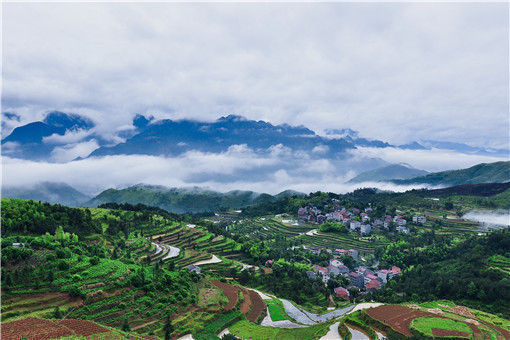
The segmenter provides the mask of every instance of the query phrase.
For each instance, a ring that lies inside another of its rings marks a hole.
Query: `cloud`
[[[43,137],[43,143],[48,144],[72,144],[81,141],[92,133],[90,130],[80,129],[78,130],[67,130],[65,134],[63,135],[56,134],[56,133],[46,137]]]
[[[488,163],[500,161],[508,161],[509,158],[462,154],[452,151],[436,149],[428,150],[405,150],[397,148],[376,148],[358,147],[357,149],[348,151],[354,158],[363,157],[368,158],[377,157],[389,163],[408,163],[413,167],[419,169],[434,172],[466,168],[482,163]]]
[[[33,184],[46,181],[66,183],[87,194],[96,194],[108,188],[123,188],[139,183],[162,185],[170,187],[189,187],[193,186],[206,187],[223,192],[231,190],[249,190],[274,194],[289,189],[305,192],[326,191],[345,193],[361,187],[377,187],[383,190],[402,191],[426,186],[399,186],[389,183],[345,183],[351,178],[360,172],[385,164],[405,162],[415,167],[431,171],[470,166],[483,161],[496,161],[496,158],[458,154],[437,150],[422,150],[416,151],[393,149],[362,148],[352,151],[351,156],[341,160],[311,159],[299,151],[293,152],[276,144],[264,152],[255,151],[244,145],[234,145],[222,153],[208,153],[196,151],[190,151],[176,157],[164,157],[133,155],[124,155],[88,158],[70,161],[89,152],[97,146],[95,139],[89,142],[78,143],[56,148],[52,157],[64,163],[35,162],[11,158],[4,153],[2,161],[2,177],[4,185],[17,186]]]
[[[62,146],[55,147],[52,152],[51,155],[52,160],[59,162],[68,162],[80,157],[86,157],[99,146],[96,140],[92,138],[92,140],[85,142],[69,144]]]
[[[499,212],[477,211],[472,211],[462,216],[462,218],[484,223],[491,225],[506,226],[510,226],[510,214],[508,211],[504,212],[505,211]]]
[[[420,139],[446,140],[497,148],[508,147],[509,45],[508,3],[131,3],[8,3],[3,4],[3,84],[2,109],[21,115],[20,124],[41,119],[48,110],[83,113],[97,122],[97,132],[104,138],[113,139],[118,126],[129,126],[135,113],[150,114],[157,118],[190,118],[211,121],[224,114],[237,114],[278,124],[304,125],[318,132],[350,127],[360,132],[360,136],[401,144]]]

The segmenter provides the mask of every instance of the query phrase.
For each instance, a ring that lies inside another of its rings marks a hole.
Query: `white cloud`
[[[56,133],[46,137],[43,137],[43,143],[48,144],[73,144],[83,140],[83,139],[91,134],[91,131],[83,129],[78,130],[67,130],[65,134],[63,135],[56,134]]]
[[[476,155],[472,155],[457,153],[452,151],[435,149],[429,150],[406,150],[395,148],[372,148],[360,147],[349,152],[355,157],[365,157],[367,158],[376,157],[380,158],[389,163],[407,163],[415,168],[433,172],[466,168],[473,166],[480,163],[488,163],[500,161],[508,161],[508,158],[502,157],[495,157]]]
[[[320,132],[326,129],[351,127],[359,131],[361,136],[399,144],[421,139],[448,140],[492,147],[508,147],[509,121],[508,113],[509,35],[508,3],[155,3],[8,3],[3,4],[3,86],[2,109],[20,114],[23,123],[42,118],[45,111],[87,112],[98,125],[97,132],[109,139],[118,126],[129,125],[135,113],[151,113],[157,118],[192,118],[210,121],[231,113],[281,124],[304,125]]]
[[[88,156],[91,152],[98,148],[99,146],[96,140],[92,138],[92,140],[85,142],[69,144],[68,145],[55,147],[52,152],[51,155],[52,160],[59,162],[68,162],[73,160],[79,157],[83,158]]]

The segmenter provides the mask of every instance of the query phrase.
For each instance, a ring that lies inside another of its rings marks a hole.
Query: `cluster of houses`
[[[387,215],[381,218],[375,218],[371,222],[371,216],[374,210],[370,207],[365,208],[362,213],[359,208],[355,208],[350,211],[336,204],[334,212],[324,214],[316,207],[312,207],[300,208],[298,211],[298,221],[302,223],[316,223],[320,225],[328,221],[343,223],[349,226],[349,230],[353,232],[358,231],[362,234],[366,234],[370,233],[373,227],[378,228],[382,227],[388,229],[391,223],[397,224],[396,231],[408,234],[411,230],[406,226],[407,222],[400,214],[395,216]],[[425,216],[413,216],[413,223],[419,224],[423,224],[427,221]],[[359,218],[354,219],[357,215]]]
[[[332,258],[329,265],[325,268],[314,264],[314,270],[307,271],[307,276],[311,279],[322,278],[323,282],[326,283],[331,279],[341,275],[347,278],[350,282],[347,288],[339,287],[334,289],[336,295],[348,299],[350,295],[348,288],[354,286],[367,293],[380,289],[383,285],[396,276],[401,274],[401,269],[395,266],[390,269],[376,270],[372,270],[363,266],[358,267],[355,271],[350,271],[349,268],[336,258]]]

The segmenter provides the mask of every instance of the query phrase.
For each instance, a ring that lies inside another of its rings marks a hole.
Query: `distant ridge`
[[[136,204],[140,203],[151,206],[156,206],[173,213],[191,213],[215,211],[221,208],[230,208],[239,209],[251,205],[275,201],[282,197],[298,195],[304,195],[304,194],[289,190],[283,192],[275,196],[264,193],[260,194],[252,191],[242,191],[238,190],[222,193],[198,187],[188,188],[168,188],[163,186],[159,186],[139,184],[134,186],[119,190],[115,189],[109,189],[104,191],[85,204],[90,207],[96,207],[104,203],[125,203]]]
[[[9,198],[19,198],[64,205],[74,207],[80,206],[91,199],[90,197],[82,193],[70,186],[64,183],[46,182],[24,186],[2,186],[2,197]]]
[[[425,175],[429,173],[426,171],[412,168],[412,167],[399,164],[392,164],[387,166],[382,167],[372,170],[364,172],[350,180],[349,183],[374,182],[386,181],[390,180],[399,179],[407,179]]]
[[[504,162],[482,163],[466,169],[445,171],[433,173],[423,176],[401,180],[396,179],[391,181],[396,184],[423,184],[451,186],[466,184],[495,183],[502,183],[510,181],[510,161],[506,161]]]

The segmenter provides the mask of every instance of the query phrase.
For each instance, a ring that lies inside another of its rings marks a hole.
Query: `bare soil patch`
[[[470,320],[474,322],[472,323],[471,324],[468,320],[470,319],[466,320],[466,323],[471,329],[473,331],[475,335],[475,339],[483,339],[482,333],[480,329],[477,327],[477,323],[479,326],[479,322],[474,320]]]
[[[443,311],[441,309],[437,308],[433,308],[426,310],[431,313],[439,315],[443,314]]]
[[[229,284],[216,280],[212,281],[212,283],[223,291],[229,302],[228,303],[223,309],[228,310],[234,308],[237,302],[238,298],[238,289],[235,287]]]
[[[475,318],[476,317],[467,307],[461,306],[457,306],[450,308],[448,311],[452,313],[464,316],[471,318]]]
[[[470,334],[466,332],[464,332],[453,330],[442,329],[432,328],[432,332],[435,338],[436,337],[462,337],[469,338]]]
[[[63,320],[59,322],[57,321],[56,323],[69,329],[76,334],[82,336],[87,336],[100,333],[106,333],[110,332],[110,330],[92,322],[84,320],[75,320],[70,319],[66,320]]]
[[[25,318],[25,319],[4,323],[2,324],[1,333],[1,338],[4,340],[16,340],[22,337],[33,339],[44,340],[74,335],[72,331],[62,326],[56,324],[51,321],[33,318]]]
[[[247,316],[248,321],[253,322],[255,322],[264,310],[265,310],[266,306],[264,302],[258,293],[252,290],[249,290],[249,294],[251,301],[251,309]]]
[[[413,336],[409,329],[410,324],[414,319],[428,316],[444,318],[430,313],[420,311],[416,311],[406,307],[398,305],[383,305],[378,307],[374,308],[367,309],[366,311],[369,316],[382,322],[388,325],[396,331],[400,333],[409,337]]]
[[[244,289],[241,289],[242,293],[243,293],[244,301],[241,303],[240,308],[241,313],[245,315],[250,311],[251,302],[251,298],[248,290]]]

